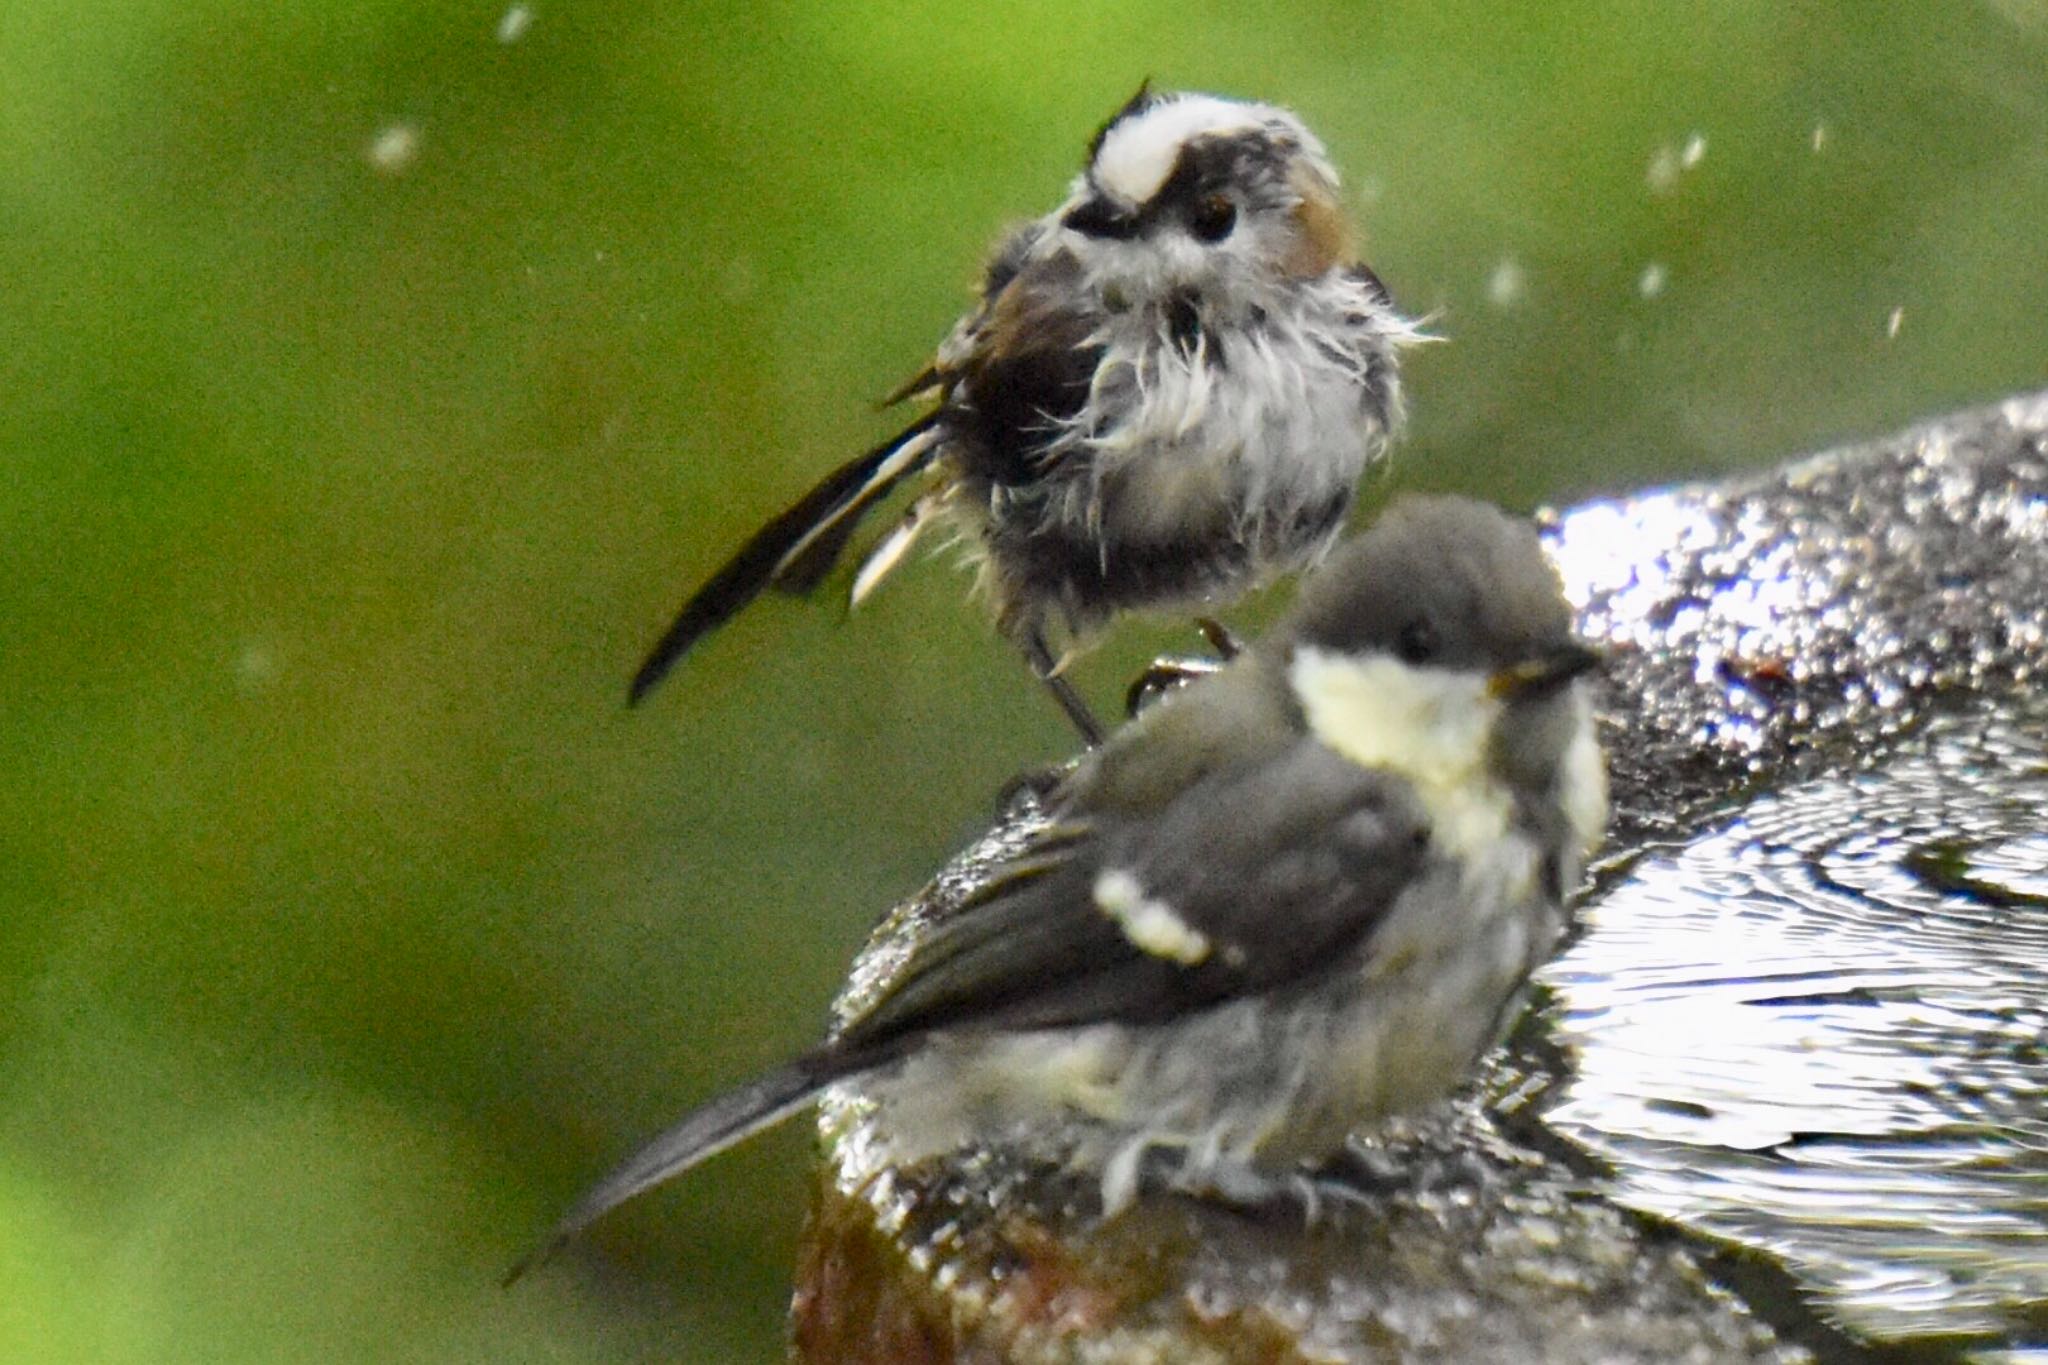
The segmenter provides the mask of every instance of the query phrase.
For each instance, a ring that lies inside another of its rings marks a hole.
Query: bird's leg
[[[1304,1198],[1311,1208],[1311,1222],[1324,1200],[1337,1204],[1375,1204],[1414,1186],[1414,1174],[1393,1164],[1378,1151],[1347,1144],[1312,1171],[1302,1173],[1297,1177],[1305,1186]]]
[[[1028,797],[1034,803],[1041,808],[1071,770],[1071,764],[1055,764],[1025,770],[1015,775],[1000,788],[994,808],[998,812],[1006,815]]]
[[[1243,649],[1242,641],[1227,627],[1211,617],[1195,617],[1194,625],[1222,661],[1227,662],[1235,658]]]
[[[1217,657],[1213,658],[1158,657],[1135,678],[1125,693],[1126,716],[1134,717],[1149,705],[1175,690],[1214,672],[1242,652],[1242,643],[1235,634],[1212,618],[1197,617],[1194,624]]]
[[[1023,637],[1023,650],[1030,667],[1045,685],[1088,747],[1098,747],[1102,744],[1105,732],[1093,713],[1072,683],[1059,672],[1058,665],[1040,631],[1034,628]]]
[[[1222,666],[1218,661],[1201,658],[1161,657],[1154,659],[1132,682],[1126,692],[1125,705],[1127,717],[1134,717],[1150,705],[1186,685],[1218,670]]]

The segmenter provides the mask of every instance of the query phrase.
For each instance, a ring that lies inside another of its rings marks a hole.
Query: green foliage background
[[[684,1106],[808,1040],[863,928],[980,824],[1007,775],[1067,751],[1061,724],[938,562],[908,572],[850,625],[833,605],[769,604],[717,639],[639,713],[621,709],[623,680],[686,589],[760,517],[887,428],[868,402],[912,370],[952,320],[993,230],[1054,203],[1089,131],[1143,78],[1289,102],[1321,132],[1350,178],[1373,263],[1449,342],[1411,356],[1412,430],[1389,486],[1460,487],[1526,506],[1753,464],[2048,380],[2048,0],[1266,3],[531,3],[529,29],[500,42],[501,4],[408,0],[6,0],[0,17],[0,1177],[0,1359],[101,1362],[760,1360],[774,1355],[804,1189],[803,1136],[785,1132],[610,1220],[568,1263],[505,1295],[496,1275],[579,1186]],[[1143,656],[1186,640],[1164,627],[1123,632],[1078,674],[1105,701]],[[1706,154],[1659,192],[1648,171],[1698,134]],[[380,170],[370,150],[392,128],[411,130],[412,155]],[[1494,301],[1504,262],[1523,290]]]

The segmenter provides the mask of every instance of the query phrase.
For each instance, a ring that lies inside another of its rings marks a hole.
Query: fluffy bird
[[[1097,1177],[1106,1213],[1124,1208],[1148,1179],[1237,1201],[1263,1200],[1310,1176],[1364,1123],[1424,1106],[1456,1086],[1502,1030],[1522,982],[1554,948],[1585,859],[1605,830],[1605,777],[1584,676],[1597,657],[1573,636],[1569,611],[1532,528],[1479,503],[1443,498],[1402,500],[1310,578],[1289,618],[1219,670],[1162,699],[1084,759],[1049,794],[1033,837],[953,908],[919,931],[882,987],[820,1047],[691,1113],[596,1185],[560,1221],[543,1255],[613,1207],[803,1108],[826,1086],[849,1081],[875,1104],[871,1130],[890,1162],[905,1163],[978,1144],[1004,1145]]]
[[[1294,114],[1272,105],[1142,89],[1098,131],[1062,205],[1006,235],[987,266],[977,305],[956,324],[930,364],[889,399],[930,404],[898,434],[840,467],[758,532],[688,600],[631,681],[636,703],[700,640],[768,588],[805,594],[839,561],[863,516],[906,480],[923,483],[904,515],[867,553],[850,587],[857,605],[933,526],[945,526],[972,551],[999,633],[1016,644],[1090,744],[1101,732],[1078,693],[1059,674],[1066,655],[1122,609],[1221,606],[1275,573],[1314,562],[1339,532],[1363,472],[1381,457],[1401,414],[1396,351],[1418,335],[1371,270],[1357,261],[1336,175],[1320,142]]]

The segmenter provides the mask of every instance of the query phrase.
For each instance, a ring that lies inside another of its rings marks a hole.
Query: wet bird
[[[1004,1145],[1094,1177],[1106,1213],[1124,1208],[1149,1180],[1234,1201],[1260,1201],[1300,1187],[1362,1124],[1424,1106],[1456,1086],[1503,1029],[1522,982],[1554,948],[1584,861],[1605,830],[1606,782],[1583,677],[1597,657],[1572,635],[1570,612],[1531,527],[1479,503],[1443,498],[1401,500],[1308,579],[1290,617],[1216,672],[1164,697],[1086,757],[1044,797],[1043,822],[963,898],[914,932],[902,961],[822,1046],[691,1113],[591,1189],[559,1222],[543,1256],[610,1209],[801,1109],[834,1082],[853,1082],[875,1105],[870,1130],[890,1162],[905,1163],[978,1144]]]
[[[1121,610],[1222,606],[1276,573],[1314,562],[1339,532],[1363,472],[1381,457],[1402,413],[1395,354],[1418,334],[1371,270],[1356,260],[1337,177],[1320,142],[1295,115],[1271,105],[1142,89],[1099,130],[1064,203],[1004,237],[987,267],[976,306],[956,324],[930,364],[889,398],[929,406],[897,434],[839,468],[759,531],[687,601],[634,676],[628,697],[636,703],[699,641],[767,589],[807,594],[833,570],[864,515],[908,480],[922,485],[903,517],[867,551],[849,591],[856,605],[935,527],[968,547],[1000,634],[1015,644],[1090,744],[1101,729],[1061,670],[1067,656]]]

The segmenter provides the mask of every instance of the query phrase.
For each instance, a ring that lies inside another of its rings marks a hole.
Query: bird
[[[1523,981],[1556,945],[1584,865],[1606,828],[1606,779],[1586,678],[1600,656],[1577,637],[1557,579],[1530,523],[1461,497],[1401,498],[1306,579],[1291,614],[1217,670],[1167,694],[1085,756],[1047,793],[1033,832],[914,937],[899,962],[818,1047],[691,1112],[587,1191],[516,1275],[618,1205],[795,1113],[837,1082],[873,1101],[872,1134],[897,1166],[985,1143],[1055,1162],[1098,1182],[1103,1215],[1122,1211],[1151,1183],[1240,1204],[1282,1196],[1340,1157],[1348,1134],[1379,1119],[1419,1109],[1455,1088],[1504,1029]]]
[[[1000,636],[1013,642],[1090,745],[1102,729],[1062,668],[1123,610],[1222,606],[1277,574],[1313,563],[1341,531],[1363,473],[1380,461],[1403,413],[1396,352],[1424,334],[1397,311],[1382,280],[1357,258],[1337,175],[1321,143],[1296,115],[1278,106],[1196,93],[1153,93],[1148,82],[1095,132],[1082,170],[1057,208],[1006,233],[989,258],[974,306],[955,324],[929,364],[884,401],[926,405],[901,431],[838,468],[751,537],[691,595],[635,673],[627,696],[636,705],[697,643],[768,589],[801,595],[818,588],[846,551],[863,516],[908,480],[923,485],[900,518],[867,551],[849,589],[856,606],[936,527],[967,548]]]

